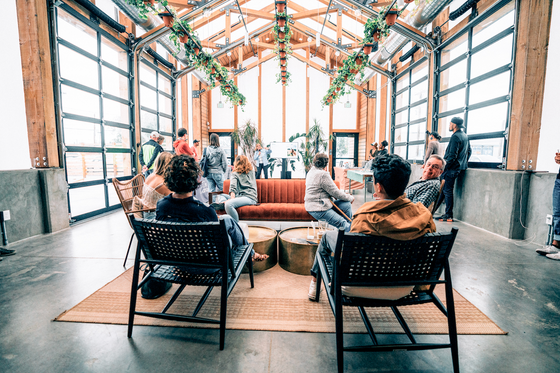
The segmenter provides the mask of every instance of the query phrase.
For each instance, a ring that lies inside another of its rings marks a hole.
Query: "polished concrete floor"
[[[17,250],[17,255],[4,258],[0,265],[0,372],[142,372],[155,371],[218,372],[336,372],[335,342],[333,334],[295,333],[229,330],[226,334],[226,350],[219,351],[217,330],[155,327],[135,327],[133,338],[126,338],[126,326],[52,322],[53,318],[76,304],[121,273],[123,258],[131,232],[123,213],[119,211],[81,224],[61,232],[14,243],[9,247]],[[535,254],[536,244],[509,240],[458,222],[459,236],[451,256],[451,264],[454,287],[509,334],[496,336],[459,336],[461,372],[560,372],[560,263]],[[377,353],[345,353],[345,367],[347,372],[451,372],[451,359],[449,350],[438,351]],[[449,230],[452,223],[437,223],[440,231]],[[443,340],[444,337],[420,336],[419,340]],[[403,336],[381,336],[385,340],[400,340]],[[347,337],[347,341],[366,338],[359,335]]]

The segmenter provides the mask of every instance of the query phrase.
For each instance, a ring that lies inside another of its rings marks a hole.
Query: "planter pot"
[[[239,105],[242,105],[243,104],[241,99],[239,102]]]
[[[186,34],[180,34],[179,39],[180,42],[183,43],[187,43],[189,39],[189,36]]]
[[[225,86],[225,90],[229,92],[230,90],[231,92],[231,87],[227,86]]]
[[[341,90],[341,87],[337,87],[336,90],[338,92],[342,91]]]
[[[398,11],[394,10],[389,10],[391,11],[388,11],[385,17],[386,24],[389,26],[391,26],[395,24],[398,16]]]
[[[152,7],[155,6],[155,0],[143,0],[144,4],[150,4]]]
[[[276,3],[276,7],[278,12],[284,12],[285,10],[286,5],[286,1],[277,1]]]
[[[380,32],[378,31],[374,33],[373,32],[373,37],[375,42],[378,42],[380,39]]]
[[[367,55],[368,55],[372,52],[373,44],[365,44],[363,50],[363,52]]]
[[[280,42],[279,44],[278,42],[279,49],[283,49],[281,50],[285,49],[285,44],[284,42]]]
[[[284,65],[282,66],[281,67],[281,71],[286,71],[287,69],[288,68]]]
[[[329,97],[327,100],[328,103],[331,103],[332,101],[333,100]]]
[[[278,31],[278,39],[282,40],[285,39],[285,33],[280,31],[279,33]]]
[[[216,68],[212,67],[211,74],[215,74],[215,69]]]
[[[279,18],[277,21],[279,27],[284,27],[286,23],[286,19],[282,18]]]
[[[359,69],[352,69],[351,68],[350,73],[354,74],[358,73]]]
[[[198,55],[200,51],[201,50],[197,47],[194,48],[195,55]]]
[[[415,0],[404,0],[404,3],[408,4],[413,2]]]
[[[282,58],[286,57],[286,52],[284,51],[280,51],[279,53]]]
[[[282,77],[286,77],[287,71],[281,71],[281,73]]]
[[[363,60],[359,57],[357,58],[356,59],[356,63],[357,65],[361,65],[363,64]]]
[[[174,21],[173,16],[171,13],[167,13],[160,13],[158,14],[162,19],[166,27],[172,27]]]

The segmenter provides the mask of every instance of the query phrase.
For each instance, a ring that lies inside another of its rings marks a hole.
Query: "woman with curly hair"
[[[187,155],[176,155],[172,159],[170,164],[165,174],[165,181],[172,193],[158,201],[156,212],[156,219],[161,221],[178,222],[216,222],[219,220],[215,210],[205,205],[193,197],[193,191],[199,186],[198,178],[200,171],[199,165],[194,158]],[[237,222],[226,214],[223,218],[234,251],[237,246],[247,245],[248,242]],[[252,252],[253,260],[263,260],[268,257],[254,252]]]
[[[173,155],[168,152],[163,152],[159,154],[154,163],[154,172],[150,174],[144,182],[143,191],[143,197],[141,198],[135,195],[133,202],[133,210],[140,210],[144,208],[155,208],[158,201],[171,193],[171,192],[167,187],[164,181],[164,174],[168,167]],[[153,211],[143,213],[139,212],[134,214],[136,218],[154,219],[156,215]]]
[[[252,164],[245,155],[240,155],[236,157],[230,183],[230,189],[229,189],[231,198],[224,203],[213,204],[213,207],[217,209],[225,208],[227,214],[237,221],[239,221],[239,216],[236,210],[238,208],[244,206],[257,204],[257,190],[255,174]]]

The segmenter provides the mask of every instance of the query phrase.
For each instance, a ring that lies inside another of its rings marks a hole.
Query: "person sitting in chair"
[[[382,236],[397,240],[412,240],[437,230],[430,211],[421,203],[412,203],[404,194],[411,172],[410,164],[397,155],[390,154],[376,157],[373,166],[375,195],[377,200],[365,203],[355,212],[350,232],[378,236]],[[315,302],[319,255],[326,255],[332,253],[336,246],[338,231],[329,231],[323,237],[318,247],[311,273],[313,277],[309,289],[308,298]],[[397,299],[410,293],[412,287],[391,287],[391,289],[383,289],[377,288],[367,289],[367,294],[363,297],[387,299]],[[343,294],[351,296],[358,296],[349,289],[343,289]]]
[[[325,220],[330,224],[338,228],[343,228],[348,232],[350,229],[350,224],[347,219],[335,211],[331,197],[338,199],[333,203],[350,218],[352,217],[352,211],[351,204],[354,200],[353,196],[340,191],[332,179],[330,173],[326,170],[328,163],[328,156],[323,153],[319,153],[314,157],[313,166],[308,173],[306,179],[305,204],[305,208],[308,213],[317,220]]]
[[[428,210],[435,201],[438,195],[441,183],[439,178],[445,167],[446,162],[441,156],[437,155],[430,156],[422,167],[423,171],[421,179],[408,186],[405,191],[406,197],[414,203],[421,202]]]
[[[156,220],[172,222],[215,222],[219,221],[218,217],[214,209],[205,205],[193,197],[193,191],[199,186],[198,177],[201,171],[198,164],[193,157],[186,155],[176,155],[172,159],[170,164],[164,176],[165,182],[172,193],[158,201],[156,211]],[[248,241],[238,223],[226,214],[223,218],[234,251],[237,246],[247,245]],[[259,254],[253,251],[252,256],[254,261],[259,261],[267,259],[268,255]]]

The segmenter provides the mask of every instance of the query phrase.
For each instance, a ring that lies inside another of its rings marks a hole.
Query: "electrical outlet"
[[[5,210],[0,212],[0,221],[6,221],[10,220],[10,212],[9,210]]]
[[[547,213],[546,220],[546,224],[551,226],[552,224],[553,226],[553,219],[552,215],[548,214]]]

